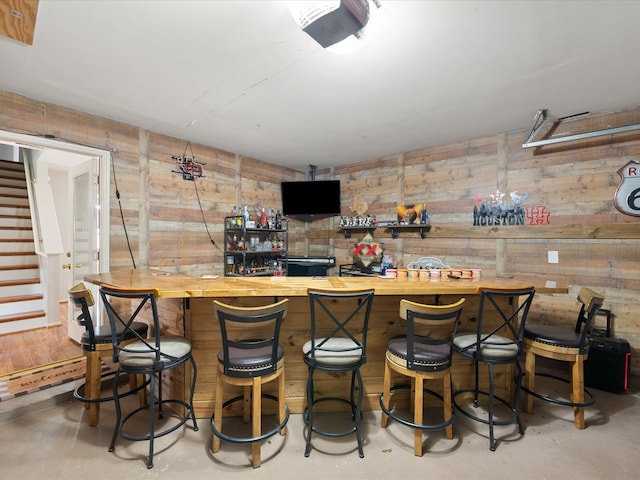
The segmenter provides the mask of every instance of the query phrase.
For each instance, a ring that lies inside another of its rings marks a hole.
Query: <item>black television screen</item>
[[[340,180],[320,180],[318,181],[287,181],[281,182],[281,187],[283,214],[289,217],[309,221],[320,218],[340,215],[341,211],[340,192]]]

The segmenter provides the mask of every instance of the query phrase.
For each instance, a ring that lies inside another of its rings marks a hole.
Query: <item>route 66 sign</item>
[[[616,190],[614,198],[614,205],[620,212],[634,216],[640,216],[640,162],[632,161],[617,171],[621,177],[621,181]]]

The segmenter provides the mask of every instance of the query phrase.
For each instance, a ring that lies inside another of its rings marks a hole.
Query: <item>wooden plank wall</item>
[[[615,333],[632,344],[632,375],[640,375],[640,308],[639,301],[640,219],[619,213],[613,206],[613,195],[620,180],[617,170],[632,160],[640,161],[640,133],[634,132],[532,149],[521,148],[528,130],[519,130],[422,149],[315,172],[318,179],[337,178],[342,182],[343,214],[364,210],[382,220],[395,219],[395,205],[427,202],[433,228],[426,240],[413,233],[403,233],[397,240],[381,228],[374,235],[402,266],[424,255],[437,256],[453,266],[482,268],[485,273],[534,273],[570,286],[569,296],[537,296],[532,317],[551,322],[572,322],[577,312],[575,296],[583,284],[605,293],[605,307],[613,310]],[[135,127],[7,93],[0,93],[0,129],[31,135],[52,135],[63,141],[111,150],[132,253],[138,266],[160,267],[193,275],[223,273],[222,219],[236,205],[245,203],[280,208],[279,183],[283,180],[305,180],[305,171],[297,171],[201,145],[191,145],[196,159],[204,163],[205,178],[193,183],[172,172],[177,167],[171,156],[185,153],[186,141],[156,134]],[[509,234],[519,227],[472,227],[473,200],[476,193],[486,198],[497,190],[530,194],[525,206],[543,206],[549,214],[550,228],[527,227],[524,238]],[[290,221],[290,253],[298,255],[334,255],[339,263],[351,263],[353,246],[359,236],[347,240],[338,230],[338,220],[331,218],[308,223]],[[627,110],[580,118],[562,125],[555,134],[595,130],[640,122],[640,107]],[[130,268],[131,261],[112,180],[111,217],[111,269]],[[547,251],[559,251],[559,264],[548,264]],[[597,234],[582,238],[575,234],[584,228]],[[623,228],[623,235],[607,237],[607,232]],[[207,227],[215,243],[210,242]],[[329,273],[337,276],[338,268]]]

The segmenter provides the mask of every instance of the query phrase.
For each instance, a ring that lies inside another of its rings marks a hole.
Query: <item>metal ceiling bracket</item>
[[[619,127],[605,129],[582,133],[550,138],[536,141],[532,141],[538,133],[544,124],[545,124],[551,119],[547,109],[541,109],[536,113],[531,131],[525,139],[522,148],[529,148],[552,144],[578,140],[600,136],[617,134],[631,131],[640,130],[640,124],[635,124]],[[558,124],[561,120],[553,118],[553,123]]]

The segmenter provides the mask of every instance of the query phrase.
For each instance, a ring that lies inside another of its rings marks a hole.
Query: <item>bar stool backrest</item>
[[[68,295],[74,305],[80,308],[81,312],[76,318],[76,322],[81,326],[85,328],[85,331],[88,337],[88,342],[83,342],[83,348],[86,350],[95,350],[96,339],[93,322],[89,308],[95,304],[92,293],[82,282],[73,287],[68,291]]]
[[[575,333],[580,334],[580,346],[581,354],[585,352],[588,345],[587,335],[592,328],[595,316],[604,303],[604,296],[586,287],[582,287],[579,292],[577,298],[581,305],[575,328]]]
[[[305,353],[306,361],[313,365],[327,367],[334,363],[337,369],[344,368],[352,360],[361,365],[366,363],[366,350],[368,326],[374,295],[374,289],[348,290],[334,290],[308,289],[308,295],[310,303],[311,337],[311,348]]]
[[[165,363],[171,363],[178,359],[167,352],[161,352],[160,344],[161,340],[160,333],[161,329],[156,298],[157,294],[156,290],[144,290],[122,289],[103,285],[100,289],[100,294],[111,325],[114,349],[113,354],[113,361],[117,363],[122,352],[143,358],[155,357],[155,371],[163,370]],[[137,322],[150,323],[154,334],[150,339],[141,335],[134,327]],[[124,301],[129,308],[122,308],[122,304],[119,300]],[[151,314],[150,322],[148,318],[149,309]],[[131,343],[132,339],[137,341]]]
[[[225,375],[239,377],[253,377],[276,371],[279,359],[283,357],[283,350],[279,343],[279,338],[282,321],[286,316],[289,299],[284,299],[276,303],[257,307],[243,307],[230,305],[214,300],[214,311],[219,322],[222,338],[222,348],[219,358],[223,365]]]
[[[517,347],[517,357],[523,352],[523,341],[525,325],[535,293],[533,286],[525,288],[507,288],[503,289],[485,288],[480,288],[479,310],[476,329],[477,339],[476,343],[466,348],[474,350],[479,360],[483,362],[483,352],[491,356],[497,352],[491,346],[497,346],[500,352],[506,351],[505,347],[509,344],[513,346],[514,351]],[[490,329],[485,328],[489,323],[487,319],[489,315],[493,315],[495,323]],[[505,339],[511,339],[506,344]],[[503,300],[507,301],[506,307]]]
[[[462,311],[465,299],[463,298],[452,304],[448,305],[429,305],[418,303],[404,299],[400,300],[399,317],[406,321],[406,339],[407,349],[406,356],[407,368],[411,370],[426,371],[443,370],[450,367],[453,350],[453,341]],[[421,345],[429,348],[430,346],[434,348],[434,353],[439,350],[438,346],[446,346],[448,357],[448,362],[438,362],[436,366],[430,365],[422,361],[416,361],[416,353]]]

